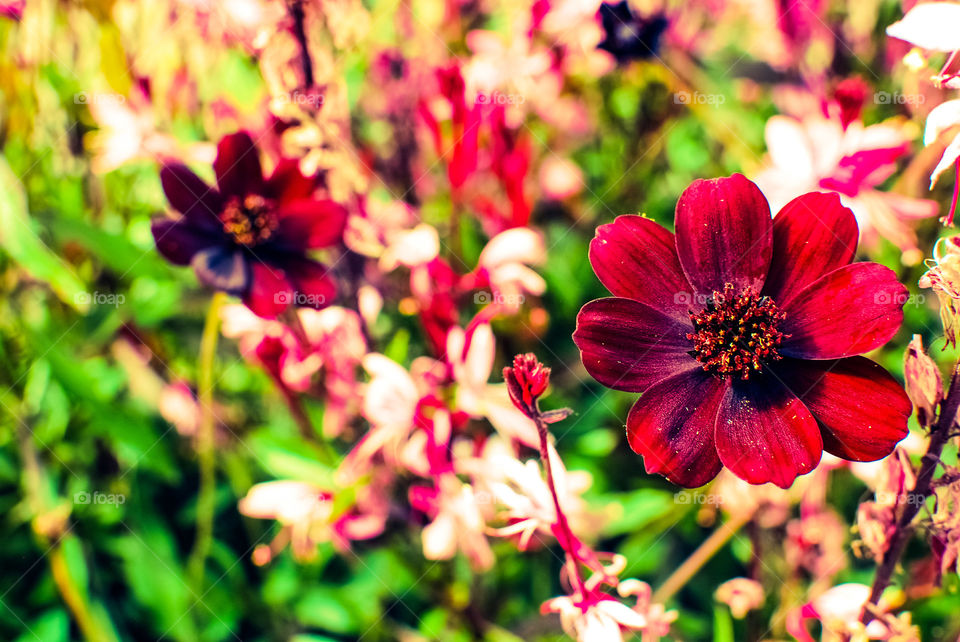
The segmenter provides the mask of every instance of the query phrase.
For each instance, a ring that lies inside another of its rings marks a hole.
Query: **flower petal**
[[[213,246],[197,252],[193,257],[190,263],[200,281],[209,287],[236,295],[242,294],[246,289],[250,281],[249,268],[241,251],[235,247]]]
[[[875,263],[863,262],[842,267],[822,277],[792,297],[781,309],[787,315],[780,330],[788,335],[780,349],[781,354],[804,359],[833,359],[863,354],[881,346],[891,339],[901,325],[903,318],[902,308],[907,299],[907,289],[897,281],[895,273],[890,269]]]
[[[635,215],[619,216],[611,223],[599,226],[595,237],[590,244],[589,257],[595,273],[603,285],[615,296],[637,300],[686,321],[693,298],[690,285],[683,273],[677,254],[674,235],[662,226],[649,219]]]
[[[304,249],[328,247],[341,240],[348,213],[345,208],[332,200],[299,199],[288,203],[278,210],[279,226],[276,236],[276,242],[295,249]]]
[[[263,177],[257,149],[249,135],[245,132],[237,132],[221,139],[217,146],[217,156],[213,165],[220,191],[226,196],[237,196],[242,197],[251,193],[261,193],[263,189]]]
[[[797,476],[808,473],[815,468],[821,458],[823,447],[819,428],[813,416],[803,403],[775,377],[767,376],[754,381],[733,381],[726,391],[718,412],[715,435],[718,454],[723,464],[739,477],[752,484],[773,483],[782,488],[788,488]]]
[[[725,283],[731,283],[740,291],[748,287],[760,292],[770,265],[772,246],[772,222],[768,203],[757,186],[739,173],[727,178],[694,181],[681,195],[676,208],[676,242],[679,261],[689,281],[701,296],[708,296],[714,291],[723,291]]]
[[[299,307],[307,307],[317,309],[325,308],[333,303],[336,295],[336,286],[330,275],[327,267],[320,263],[309,259],[296,259],[286,261],[286,275],[293,287],[294,297],[292,302]]]
[[[951,2],[917,4],[899,21],[889,26],[886,31],[888,36],[909,42],[924,49],[947,52],[951,52],[960,49],[960,34],[955,27],[960,21],[960,5]]]
[[[151,229],[157,249],[164,258],[176,265],[184,266],[189,265],[195,254],[200,251],[219,243],[221,239],[191,225],[184,220],[176,220],[164,217],[155,219],[151,223]]]
[[[856,219],[851,210],[843,206],[838,194],[813,192],[794,198],[773,219],[773,254],[769,272],[764,285],[764,292],[780,304],[784,304],[806,286],[830,272],[851,262],[856,252],[859,232]]]
[[[898,442],[908,435],[907,422],[913,406],[901,385],[879,365],[861,356],[833,361],[801,361],[790,359],[776,363],[771,367],[784,381],[816,418],[820,426],[825,450],[841,458],[854,461],[875,461],[890,454]]]
[[[684,335],[693,329],[689,322],[684,324],[648,306],[630,299],[612,297],[595,300],[585,304],[578,314],[573,340],[580,350],[585,369],[598,381],[609,388],[634,392],[641,392],[656,382],[677,372],[700,367],[688,353],[693,344]]]
[[[220,227],[218,215],[223,205],[223,199],[216,189],[209,186],[183,164],[174,163],[165,165],[160,170],[161,186],[171,206],[186,217],[190,223],[207,228],[216,229]]]
[[[294,200],[309,198],[312,194],[316,185],[316,177],[305,177],[299,168],[299,161],[295,159],[283,158],[279,162],[271,176],[264,185],[265,195],[276,200],[281,205]]]
[[[243,298],[243,302],[253,312],[262,318],[273,319],[283,312],[294,300],[294,293],[284,270],[278,267],[257,261],[251,263],[251,271],[250,286]]]
[[[632,450],[643,457],[646,471],[652,474],[662,474],[673,483],[690,488],[702,486],[715,477],[722,467],[714,441],[714,431],[719,405],[726,387],[724,382],[697,368],[663,380],[649,388],[632,407],[627,418],[627,437]]]

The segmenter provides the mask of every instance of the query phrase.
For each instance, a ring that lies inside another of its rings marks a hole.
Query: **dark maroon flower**
[[[616,296],[588,302],[579,313],[574,338],[588,372],[607,387],[643,393],[626,417],[630,447],[644,458],[646,470],[691,488],[707,483],[725,466],[750,483],[772,482],[784,488],[817,466],[824,450],[846,460],[871,461],[885,457],[904,436],[911,405],[901,386],[881,367],[860,355],[884,345],[901,325],[906,292],[890,269],[874,263],[852,263],[859,235],[855,219],[836,194],[810,193],[792,200],[772,220],[766,199],[753,183],[738,174],[728,178],[695,181],[681,196],[676,209],[676,235],[640,216],[623,216],[599,228],[590,248],[590,260],[600,281]]]
[[[182,164],[166,164],[161,171],[161,182],[169,204],[183,216],[153,220],[152,229],[158,251],[175,265],[192,265],[201,283],[240,297],[253,312],[265,318],[274,318],[291,304],[319,308],[332,303],[336,288],[325,266],[307,257],[307,251],[332,245],[341,238],[346,218],[346,209],[332,201],[312,198],[316,182],[301,173],[295,160],[283,159],[269,178],[264,178],[255,145],[248,134],[241,132],[224,137],[219,143],[214,168],[219,189],[212,188]]]

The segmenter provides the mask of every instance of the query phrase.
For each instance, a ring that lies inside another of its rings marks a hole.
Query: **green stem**
[[[196,505],[196,539],[187,564],[187,575],[196,599],[203,594],[203,578],[206,561],[212,542],[216,487],[215,428],[215,419],[213,407],[214,373],[216,350],[219,334],[220,311],[226,296],[218,292],[213,295],[207,314],[201,339],[198,371],[198,396],[201,414],[196,443],[199,469],[199,487]]]
[[[693,578],[703,565],[713,557],[733,536],[737,531],[752,519],[752,513],[745,513],[733,517],[722,525],[709,536],[668,578],[660,588],[655,591],[651,600],[656,603],[665,603],[682,588],[689,580]]]
[[[74,575],[67,561],[64,547],[67,541],[76,539],[55,520],[50,519],[52,510],[45,499],[42,489],[46,486],[43,468],[37,455],[31,436],[19,417],[15,417],[17,440],[25,473],[27,501],[33,516],[33,528],[43,549],[49,547],[48,558],[55,585],[84,638],[91,642],[116,642],[116,637],[95,613],[79,580]]]

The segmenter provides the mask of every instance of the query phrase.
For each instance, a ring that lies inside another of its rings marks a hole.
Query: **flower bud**
[[[545,392],[549,383],[550,369],[539,362],[533,352],[520,355],[516,355],[513,362],[513,366],[504,368],[503,373],[510,397],[515,406],[529,417],[533,418],[539,414],[537,402],[539,397]]]
[[[925,426],[931,425],[935,418],[937,406],[943,398],[943,389],[940,371],[934,361],[924,352],[920,335],[915,335],[905,351],[904,366],[904,372],[906,384],[906,391],[916,409],[920,425]]]

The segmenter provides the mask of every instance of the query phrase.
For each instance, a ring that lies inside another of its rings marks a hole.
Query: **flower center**
[[[694,347],[690,353],[701,365],[704,371],[720,377],[735,376],[747,381],[752,373],[759,371],[763,363],[781,359],[777,349],[786,335],[779,331],[778,327],[785,317],[771,298],[759,295],[749,288],[736,296],[734,284],[726,283],[723,292],[714,291],[704,310],[698,313],[689,312],[695,330],[685,336],[693,341]]]
[[[238,244],[246,246],[254,246],[264,242],[271,237],[279,225],[271,203],[260,195],[250,194],[241,199],[237,197],[231,197],[220,216],[224,231],[233,237]]]

